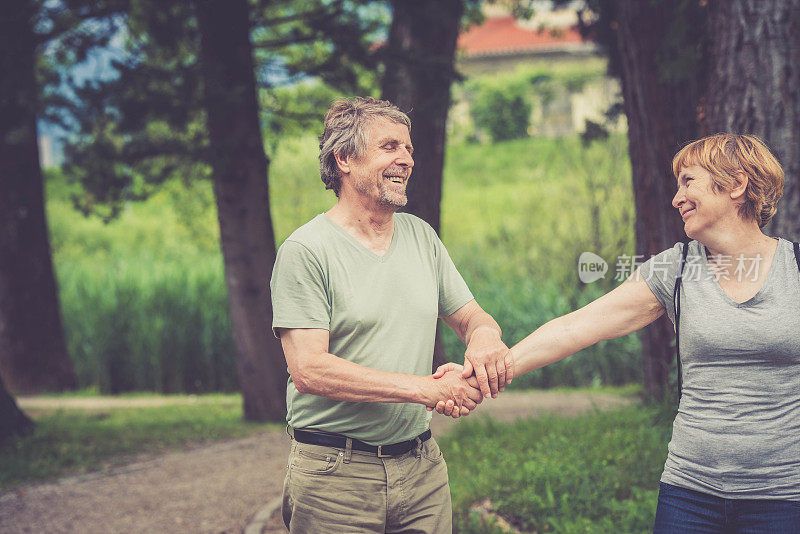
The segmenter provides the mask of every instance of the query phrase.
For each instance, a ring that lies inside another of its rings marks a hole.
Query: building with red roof
[[[578,16],[575,9],[539,10],[531,20],[517,20],[506,11],[488,6],[485,12],[486,17],[483,23],[470,27],[460,35],[458,41],[457,70],[467,78],[475,80],[477,84],[456,86],[450,117],[451,132],[469,137],[483,136],[472,122],[470,108],[476,95],[475,88],[486,80],[514,79],[515,72],[524,73],[528,69],[541,82],[543,77],[550,79],[543,83],[531,83],[528,92],[528,99],[532,105],[529,134],[552,136],[569,135],[584,130],[586,119],[604,123],[604,113],[618,98],[619,82],[604,75],[605,61],[596,43],[583,38],[578,29]],[[584,78],[571,83],[566,82],[564,72],[571,73],[572,78]],[[625,123],[618,121],[618,127],[623,128]]]
[[[468,75],[510,69],[522,62],[540,60],[567,60],[596,55],[598,51],[595,43],[583,39],[575,24],[563,27],[547,25],[543,22],[533,23],[518,20],[509,15],[488,17],[482,24],[470,27],[458,37],[458,62],[461,71]]]

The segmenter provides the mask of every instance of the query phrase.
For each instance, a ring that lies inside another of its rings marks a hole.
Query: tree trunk
[[[36,45],[32,29],[33,4],[24,0],[14,0],[4,8],[0,21],[0,165],[0,374],[10,392],[23,393],[76,388],[76,380],[66,349],[52,264],[44,207],[43,183],[37,141],[37,90],[34,71]]]
[[[248,4],[246,0],[198,0],[196,4],[201,36],[201,55],[215,192],[217,203],[225,270],[237,356],[237,370],[244,401],[245,420],[281,420],[286,414],[285,391],[288,376],[281,346],[271,333],[272,313],[268,281],[275,261],[275,244],[268,202],[268,159],[265,155],[259,121],[251,43],[249,36]]]
[[[4,443],[8,438],[15,436],[24,436],[30,434],[33,430],[34,424],[18,407],[13,397],[7,392],[1,378],[0,381],[0,444]]]
[[[771,233],[795,240],[800,239],[800,0],[775,0],[768,2],[753,0],[716,0],[710,3],[709,45],[707,53],[709,80],[708,84],[706,121],[703,125],[707,133],[723,132],[755,134],[764,140],[781,162],[786,172],[786,183],[779,209],[767,230]]]
[[[442,192],[442,177],[446,139],[446,124],[450,103],[451,82],[457,77],[454,67],[456,44],[464,6],[462,0],[441,0],[434,2],[426,0],[392,0],[393,16],[386,52],[386,71],[382,83],[382,97],[409,113],[412,123],[411,137],[415,150],[414,154],[415,166],[408,188],[408,204],[405,210],[427,221],[438,233],[440,229],[440,208]],[[447,361],[437,332],[434,356],[434,368]]]
[[[622,0],[617,3],[617,47],[625,110],[628,120],[629,145],[636,210],[635,226],[637,253],[646,259],[672,246],[678,241],[685,239],[681,221],[671,203],[676,187],[670,164],[680,146],[697,137],[696,107],[699,84],[693,71],[686,80],[665,81],[657,59],[663,57],[662,48],[672,21],[671,2],[645,2],[638,0]],[[669,372],[674,358],[672,343],[675,334],[668,318],[664,317],[642,330],[644,376],[646,392],[651,398],[660,399],[670,392]]]

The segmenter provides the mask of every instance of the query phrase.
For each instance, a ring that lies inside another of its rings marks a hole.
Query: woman
[[[682,270],[679,298],[679,337],[683,384],[680,404],[661,481],[654,532],[765,532],[800,533],[800,261],[791,242],[767,236],[760,230],[774,214],[785,182],[781,166],[763,143],[754,136],[718,134],[690,143],[675,156],[672,167],[679,188],[671,203],[681,215],[689,242],[684,265],[682,242],[648,260],[622,285],[581,309],[548,322],[512,348],[517,376],[555,362],[599,341],[629,334],[655,321],[666,312],[675,323],[675,285]],[[439,403],[440,412],[448,407]]]

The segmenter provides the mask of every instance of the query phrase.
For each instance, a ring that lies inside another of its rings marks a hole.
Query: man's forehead
[[[384,117],[379,116],[372,119],[368,125],[368,131],[371,138],[375,139],[386,138],[397,139],[398,137],[402,139],[410,140],[409,129],[405,124],[392,121]]]

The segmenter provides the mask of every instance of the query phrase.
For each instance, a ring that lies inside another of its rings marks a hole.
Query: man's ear
[[[743,196],[746,191],[749,180],[748,176],[742,171],[738,171],[735,176],[736,180],[736,184],[734,186],[730,191],[730,197],[735,200],[739,199]]]
[[[351,157],[343,157],[340,153],[335,153],[334,156],[338,167],[340,171],[344,174],[350,174],[350,163]]]

